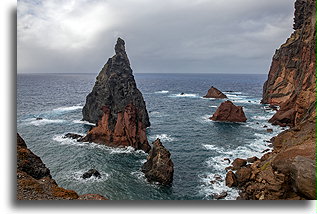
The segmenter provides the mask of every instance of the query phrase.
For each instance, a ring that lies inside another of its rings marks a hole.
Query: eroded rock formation
[[[221,104],[217,109],[210,119],[215,121],[232,122],[246,122],[247,119],[243,111],[243,108],[240,106],[236,106],[230,101],[226,101],[222,103]]]
[[[129,146],[149,152],[150,148],[146,135],[146,128],[150,126],[148,114],[142,94],[137,88],[127,55],[125,49],[125,42],[120,38],[118,38],[115,48],[115,55],[107,61],[97,77],[92,91],[86,98],[86,103],[82,111],[84,120],[97,124],[97,126],[91,129],[84,138],[80,139],[82,141],[88,141],[115,147],[122,147]]]
[[[273,146],[273,151],[267,153],[250,165],[245,166],[248,170],[243,173],[238,170],[234,173],[230,171],[227,175],[228,179],[233,177],[238,178],[237,174],[244,174],[244,179],[240,180],[236,179],[236,184],[241,191],[240,198],[255,200],[304,199],[316,199],[316,132],[315,91],[315,0],[296,0],[295,7],[294,32],[284,45],[275,53],[269,75],[268,79],[264,86],[263,103],[267,103],[280,106],[280,108],[270,121],[274,124],[285,126],[292,126],[289,130],[284,131],[275,137],[271,139]],[[232,179],[227,182],[228,187],[232,183]]]
[[[314,111],[315,105],[315,35],[315,0],[297,0],[295,4],[294,32],[292,34],[287,40],[275,53],[273,57],[271,67],[269,72],[268,79],[265,83],[263,89],[263,96],[262,103],[266,103],[272,105],[277,105],[281,107],[271,119],[270,122],[274,124],[286,126],[293,126],[298,124]]]
[[[54,179],[52,177],[49,170],[38,156],[28,149],[26,144],[24,140],[17,133],[17,199],[20,200],[75,200],[73,199],[82,200],[108,200],[102,196],[97,194],[79,195],[73,190],[68,190],[58,186]]]
[[[208,91],[206,95],[202,97],[207,98],[212,98],[223,99],[227,98],[227,96],[221,92],[221,91],[216,88],[212,86]]]
[[[157,182],[163,185],[169,185],[173,182],[174,165],[170,157],[170,152],[164,147],[160,141],[160,139],[156,139],[153,143],[153,145],[147,157],[147,160],[142,167],[142,171],[149,182]]]

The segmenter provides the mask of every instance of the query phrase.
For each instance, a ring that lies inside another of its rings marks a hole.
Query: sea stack
[[[147,160],[142,167],[142,171],[149,182],[157,182],[162,185],[169,185],[173,182],[174,165],[170,157],[170,153],[163,145],[160,141],[160,139],[156,139],[153,143],[153,145],[147,157]]]
[[[130,146],[136,149],[140,149],[146,152],[150,151],[150,146],[148,143],[146,133],[146,128],[150,126],[149,118],[144,99],[141,93],[138,89],[136,85],[128,57],[125,50],[125,42],[120,38],[118,38],[115,48],[115,55],[108,60],[98,75],[92,91],[86,98],[86,103],[82,111],[83,115],[83,119],[92,123],[96,123],[96,127],[93,127],[81,141],[88,141],[114,147],[125,147]]]
[[[212,86],[208,91],[206,95],[202,97],[206,98],[210,98],[223,99],[227,98],[227,96],[221,92],[221,91],[216,88]]]
[[[293,27],[294,31],[284,44],[276,51],[273,57],[272,62],[268,76],[268,78],[263,87],[263,96],[262,103],[267,104],[280,106],[280,108],[274,116],[270,120],[270,122],[276,125],[289,126],[294,126],[306,118],[307,114],[311,114],[312,111],[315,111],[315,54],[315,0],[297,0],[295,3],[295,15]]]
[[[232,122],[246,122],[247,119],[245,115],[242,107],[234,105],[231,101],[228,100],[220,104],[213,116],[208,119],[210,119],[215,121]]]

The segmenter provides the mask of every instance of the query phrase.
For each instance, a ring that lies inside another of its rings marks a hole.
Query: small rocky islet
[[[291,127],[270,140],[273,146],[272,152],[265,152],[262,157],[252,157],[245,159],[238,158],[233,161],[231,166],[226,168],[228,172],[224,181],[228,187],[240,189],[239,199],[255,200],[304,199],[316,199],[315,172],[316,167],[315,156],[315,52],[314,32],[315,27],[314,14],[315,5],[313,0],[302,1],[296,0],[295,7],[294,32],[288,40],[275,53],[269,73],[268,79],[264,85],[262,103],[274,107],[276,114],[268,121],[275,125]],[[120,37],[115,46],[115,55],[110,58],[98,75],[92,91],[86,98],[86,103],[83,109],[83,119],[97,125],[89,130],[85,136],[72,133],[68,133],[64,137],[83,142],[92,142],[113,147],[125,147],[129,146],[148,153],[147,160],[140,168],[148,181],[167,186],[171,185],[173,181],[174,165],[172,161],[170,152],[164,147],[160,139],[155,140],[151,146],[148,142],[145,130],[150,124],[148,113],[142,94],[137,88],[125,49],[125,43]],[[58,186],[41,159],[30,151],[21,137],[17,134],[17,199],[22,200],[38,200],[42,199],[55,200],[72,199],[89,200],[107,200],[104,196],[93,194],[78,195],[75,191],[62,188]],[[210,119],[215,121],[226,122],[246,122],[246,117],[241,106],[236,106],[229,100],[222,103]],[[211,87],[203,98],[227,99],[226,95],[214,87]],[[100,177],[100,173],[96,169],[92,169],[83,174],[83,178]],[[227,196],[226,192],[212,195],[213,199],[223,199]]]

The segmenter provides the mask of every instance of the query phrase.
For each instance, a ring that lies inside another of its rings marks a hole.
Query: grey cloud
[[[77,1],[53,1],[49,4],[35,4],[34,1],[20,0],[18,4],[18,72],[48,72],[61,73],[72,72],[97,73],[109,57],[113,56],[113,47],[117,36],[125,38],[128,54],[135,72],[191,72],[264,73],[268,71],[271,58],[276,48],[283,43],[292,31],[293,9],[294,1],[284,0],[268,0],[264,1],[252,0],[203,0],[191,1],[187,0],[153,1],[136,0],[132,1],[123,0],[119,1],[115,0],[104,1],[100,0],[89,1],[85,0]],[[55,18],[60,14],[61,19]]]

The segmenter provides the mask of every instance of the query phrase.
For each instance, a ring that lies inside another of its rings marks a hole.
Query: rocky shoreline
[[[316,199],[316,178],[315,172],[316,168],[315,121],[316,116],[315,109],[315,25],[316,21],[315,12],[315,1],[311,0],[296,0],[295,5],[294,32],[288,40],[275,53],[268,77],[264,85],[262,103],[280,107],[274,116],[269,120],[273,125],[288,126],[291,128],[270,139],[273,145],[273,151],[266,153],[258,160],[253,163],[248,164],[244,164],[228,172],[226,178],[226,185],[230,187],[237,187],[240,191],[240,197],[237,199],[256,200],[295,200]]]
[[[75,191],[62,188],[56,182],[52,177],[49,170],[38,156],[28,149],[26,144],[24,140],[17,133],[17,192],[16,194],[17,200],[108,200],[104,196],[97,194],[90,194],[78,195]]]

